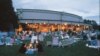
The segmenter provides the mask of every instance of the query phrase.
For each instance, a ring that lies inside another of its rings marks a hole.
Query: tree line
[[[0,31],[11,31],[13,29],[18,28],[18,17],[17,17],[15,12],[14,11],[13,5],[12,4],[12,0],[0,0]]]

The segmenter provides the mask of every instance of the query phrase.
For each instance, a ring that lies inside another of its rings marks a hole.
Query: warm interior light
[[[47,24],[45,22],[42,24]]]
[[[64,25],[67,25],[67,23],[64,23]]]
[[[57,24],[57,23],[52,24],[48,24],[44,22],[45,23],[37,23],[29,24],[26,22],[28,30],[29,29],[30,29],[43,32],[53,31],[58,30],[66,30],[70,29],[74,31],[79,31],[84,29],[85,28],[83,27],[88,28],[90,27],[86,25],[87,26],[76,24],[72,24],[74,25],[65,23],[61,24]],[[19,25],[19,29],[16,30],[18,31],[22,31],[23,29],[21,25]],[[79,26],[81,27],[76,27]]]
[[[24,23],[27,24],[27,21]]]
[[[81,26],[79,24],[76,26]]]

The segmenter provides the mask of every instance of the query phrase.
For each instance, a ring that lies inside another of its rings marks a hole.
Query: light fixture
[[[79,23],[78,26],[80,26]]]
[[[27,21],[24,23],[27,24]]]
[[[67,23],[64,23],[64,25],[67,25]]]
[[[45,22],[42,24],[47,24]]]

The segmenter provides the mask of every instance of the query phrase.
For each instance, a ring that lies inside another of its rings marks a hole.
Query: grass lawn
[[[100,51],[96,50],[98,49],[93,49],[86,47],[85,48],[85,43],[82,41],[79,42],[74,44],[70,46],[64,47],[65,48],[59,47],[60,48],[56,47],[50,47],[44,46],[43,49],[44,47],[44,52],[42,53],[38,53],[37,56],[100,56]],[[23,54],[20,54],[18,51],[20,47],[20,45],[16,45],[12,46],[0,46],[0,56],[27,56]]]

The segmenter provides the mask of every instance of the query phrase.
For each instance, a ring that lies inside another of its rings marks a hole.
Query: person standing
[[[36,33],[35,32],[32,36],[31,41],[31,43],[34,43],[38,38]]]

